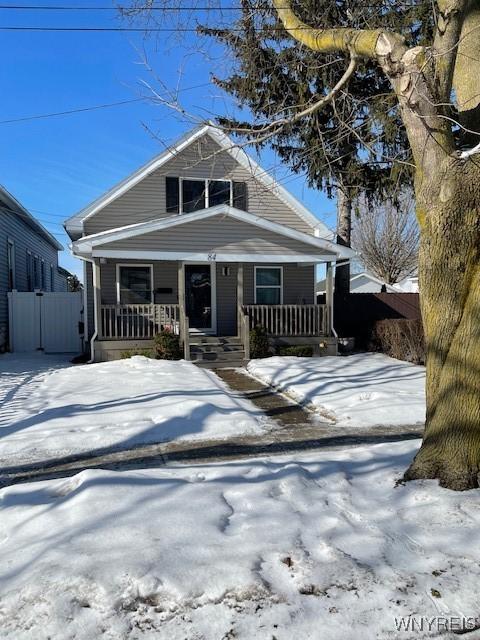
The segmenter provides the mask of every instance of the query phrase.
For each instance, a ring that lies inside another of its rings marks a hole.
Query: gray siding
[[[87,235],[143,221],[164,217],[171,214],[166,214],[165,175],[195,178],[229,179],[246,182],[248,194],[248,211],[252,213],[307,233],[313,233],[312,228],[278,197],[256,179],[229,154],[221,149],[209,136],[205,136],[185,149],[160,168],[153,172],[134,187],[85,221],[85,231]]]
[[[233,263],[229,264],[223,263],[216,266],[216,282],[217,330],[217,334],[228,336],[237,334],[237,264]],[[223,275],[224,268],[230,271],[229,275]]]
[[[161,231],[155,231],[139,236],[113,242],[100,246],[99,251],[103,249],[165,251],[187,251],[208,253],[213,252],[231,254],[282,254],[294,254],[313,255],[325,252],[310,245],[229,217],[216,216],[203,220],[194,222]]]
[[[237,264],[217,263],[216,271],[217,334],[222,335],[237,335]],[[315,266],[298,266],[294,264],[288,264],[272,263],[272,266],[283,266],[283,299],[285,304],[314,304]],[[178,279],[177,262],[168,262],[158,261],[153,263],[154,281],[154,289],[172,287],[172,294],[156,294],[155,299],[156,303],[174,304],[178,302]],[[102,297],[102,304],[116,304],[116,263],[148,263],[148,261],[120,260],[110,260],[100,266]],[[254,304],[254,264],[244,262],[244,304]],[[87,288],[90,293],[88,306],[89,322],[89,335],[93,333],[93,302],[91,279],[91,266],[87,264]],[[223,275],[223,267],[230,267],[230,275]]]
[[[9,238],[14,241],[15,253],[15,288],[19,291],[28,291],[27,280],[27,250],[39,257],[39,261],[44,260],[45,270],[46,290],[51,291],[50,263],[54,266],[54,287],[56,291],[66,290],[61,288],[61,281],[57,280],[58,252],[44,237],[34,231],[30,225],[23,221],[20,214],[13,213],[0,206],[0,335],[7,330],[8,322],[8,301],[7,297],[8,283],[8,270],[7,243]]]

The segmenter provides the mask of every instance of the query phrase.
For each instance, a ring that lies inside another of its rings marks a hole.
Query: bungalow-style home
[[[236,364],[249,357],[248,333],[254,325],[263,325],[273,341],[290,344],[313,344],[318,351],[330,352],[336,348],[333,320],[331,288],[333,263],[353,257],[353,252],[334,243],[329,229],[241,149],[215,127],[207,125],[194,130],[68,220],[65,227],[72,240],[72,253],[84,261],[86,306],[92,358],[98,361],[118,358],[123,350],[147,348],[154,336],[163,326],[179,334],[185,357],[199,363]],[[315,272],[318,263],[326,263],[330,291],[325,305],[316,305]]]
[[[23,291],[67,291],[67,279],[58,272],[58,252],[64,248],[4,187],[0,186],[0,244],[2,248],[0,252],[0,351],[5,350],[8,340],[8,302],[7,293],[12,290]]]
[[[364,272],[352,274],[350,278],[350,293],[380,293],[385,292],[390,293],[394,293],[399,291],[396,286],[388,284],[367,271],[362,271]],[[317,283],[317,295],[323,295],[326,291],[326,280],[322,280]]]

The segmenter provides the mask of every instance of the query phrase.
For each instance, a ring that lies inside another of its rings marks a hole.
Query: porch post
[[[190,360],[189,330],[189,324],[186,316],[185,293],[185,283],[184,266],[182,262],[178,260],[178,296],[180,319],[180,337],[183,343],[184,353],[184,360]]]
[[[237,332],[238,336],[241,336],[242,328],[241,321],[242,323],[242,309],[244,302],[244,287],[243,280],[244,276],[243,271],[243,263],[238,263],[237,270]]]
[[[330,336],[332,332],[333,326],[333,298],[334,300],[333,291],[333,267],[332,262],[326,262],[326,297],[327,317],[325,325],[326,331],[328,336]]]
[[[103,337],[101,302],[101,286],[100,263],[99,258],[94,258],[92,266],[93,291],[94,295],[94,311],[95,325],[96,337],[100,339]]]

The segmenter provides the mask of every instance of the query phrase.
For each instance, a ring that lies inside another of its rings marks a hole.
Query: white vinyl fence
[[[83,297],[81,292],[21,292],[13,291],[8,294],[9,304],[9,332],[10,350],[16,352],[28,352],[42,350],[46,353],[80,353],[82,349],[83,327]]]

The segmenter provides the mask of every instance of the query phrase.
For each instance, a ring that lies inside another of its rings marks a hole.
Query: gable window
[[[7,239],[7,256],[8,278],[8,289],[12,291],[15,287],[15,246],[13,240]]]
[[[247,192],[246,183],[227,180],[199,179],[182,178],[167,176],[166,181],[166,207],[167,213],[188,213],[223,204],[229,205],[247,211]]]
[[[279,266],[255,266],[255,304],[283,304],[283,268]]]
[[[153,300],[153,265],[137,265],[117,264],[117,302],[121,304],[150,304]]]

